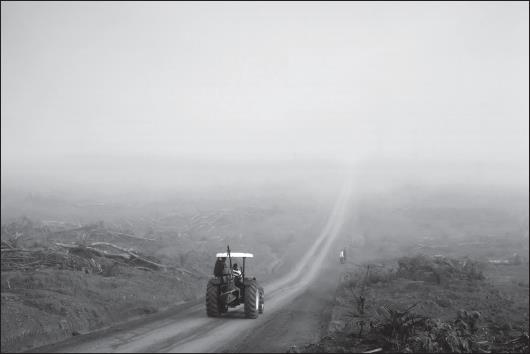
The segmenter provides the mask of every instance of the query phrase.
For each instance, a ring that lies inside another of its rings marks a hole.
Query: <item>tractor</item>
[[[208,281],[206,293],[206,312],[209,317],[218,317],[227,312],[229,307],[234,308],[244,303],[244,309],[245,317],[255,319],[259,314],[263,313],[264,307],[264,293],[263,288],[258,285],[255,277],[250,278],[245,276],[245,264],[246,258],[253,258],[253,254],[249,253],[231,252],[229,247],[227,247],[227,253],[216,253],[217,258],[214,269],[214,277]],[[233,259],[234,259],[242,259],[242,265],[241,269]]]

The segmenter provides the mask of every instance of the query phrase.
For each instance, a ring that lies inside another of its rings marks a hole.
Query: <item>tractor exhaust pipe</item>
[[[227,245],[227,252],[229,260],[230,270],[230,278],[232,275],[232,266],[231,255],[229,245]]]

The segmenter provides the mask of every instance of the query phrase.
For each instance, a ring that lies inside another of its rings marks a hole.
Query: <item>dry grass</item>
[[[2,272],[2,351],[17,351],[54,342],[76,334],[85,332],[138,315],[152,313],[183,301],[197,298],[203,291],[202,283],[185,274],[169,272],[147,272],[133,268],[119,267],[114,271],[119,275],[106,277],[95,274],[88,274],[78,271],[47,269],[32,271],[10,271]]]

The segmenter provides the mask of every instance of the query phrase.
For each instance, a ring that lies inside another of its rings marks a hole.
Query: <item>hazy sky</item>
[[[1,143],[3,164],[12,160],[30,161],[67,156],[112,155],[177,156],[238,159],[312,157],[355,159],[373,156],[392,158],[514,161],[528,165],[529,121],[529,2],[445,3],[152,3],[37,3],[1,2]]]

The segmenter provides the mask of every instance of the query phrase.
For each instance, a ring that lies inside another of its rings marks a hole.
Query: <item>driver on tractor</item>
[[[235,285],[240,288],[242,287],[242,273],[237,263],[236,262],[233,266],[232,273],[233,276],[235,281]]]
[[[233,266],[233,268],[232,272],[233,276],[237,278],[240,277],[241,277],[242,274],[237,263],[236,262]]]

